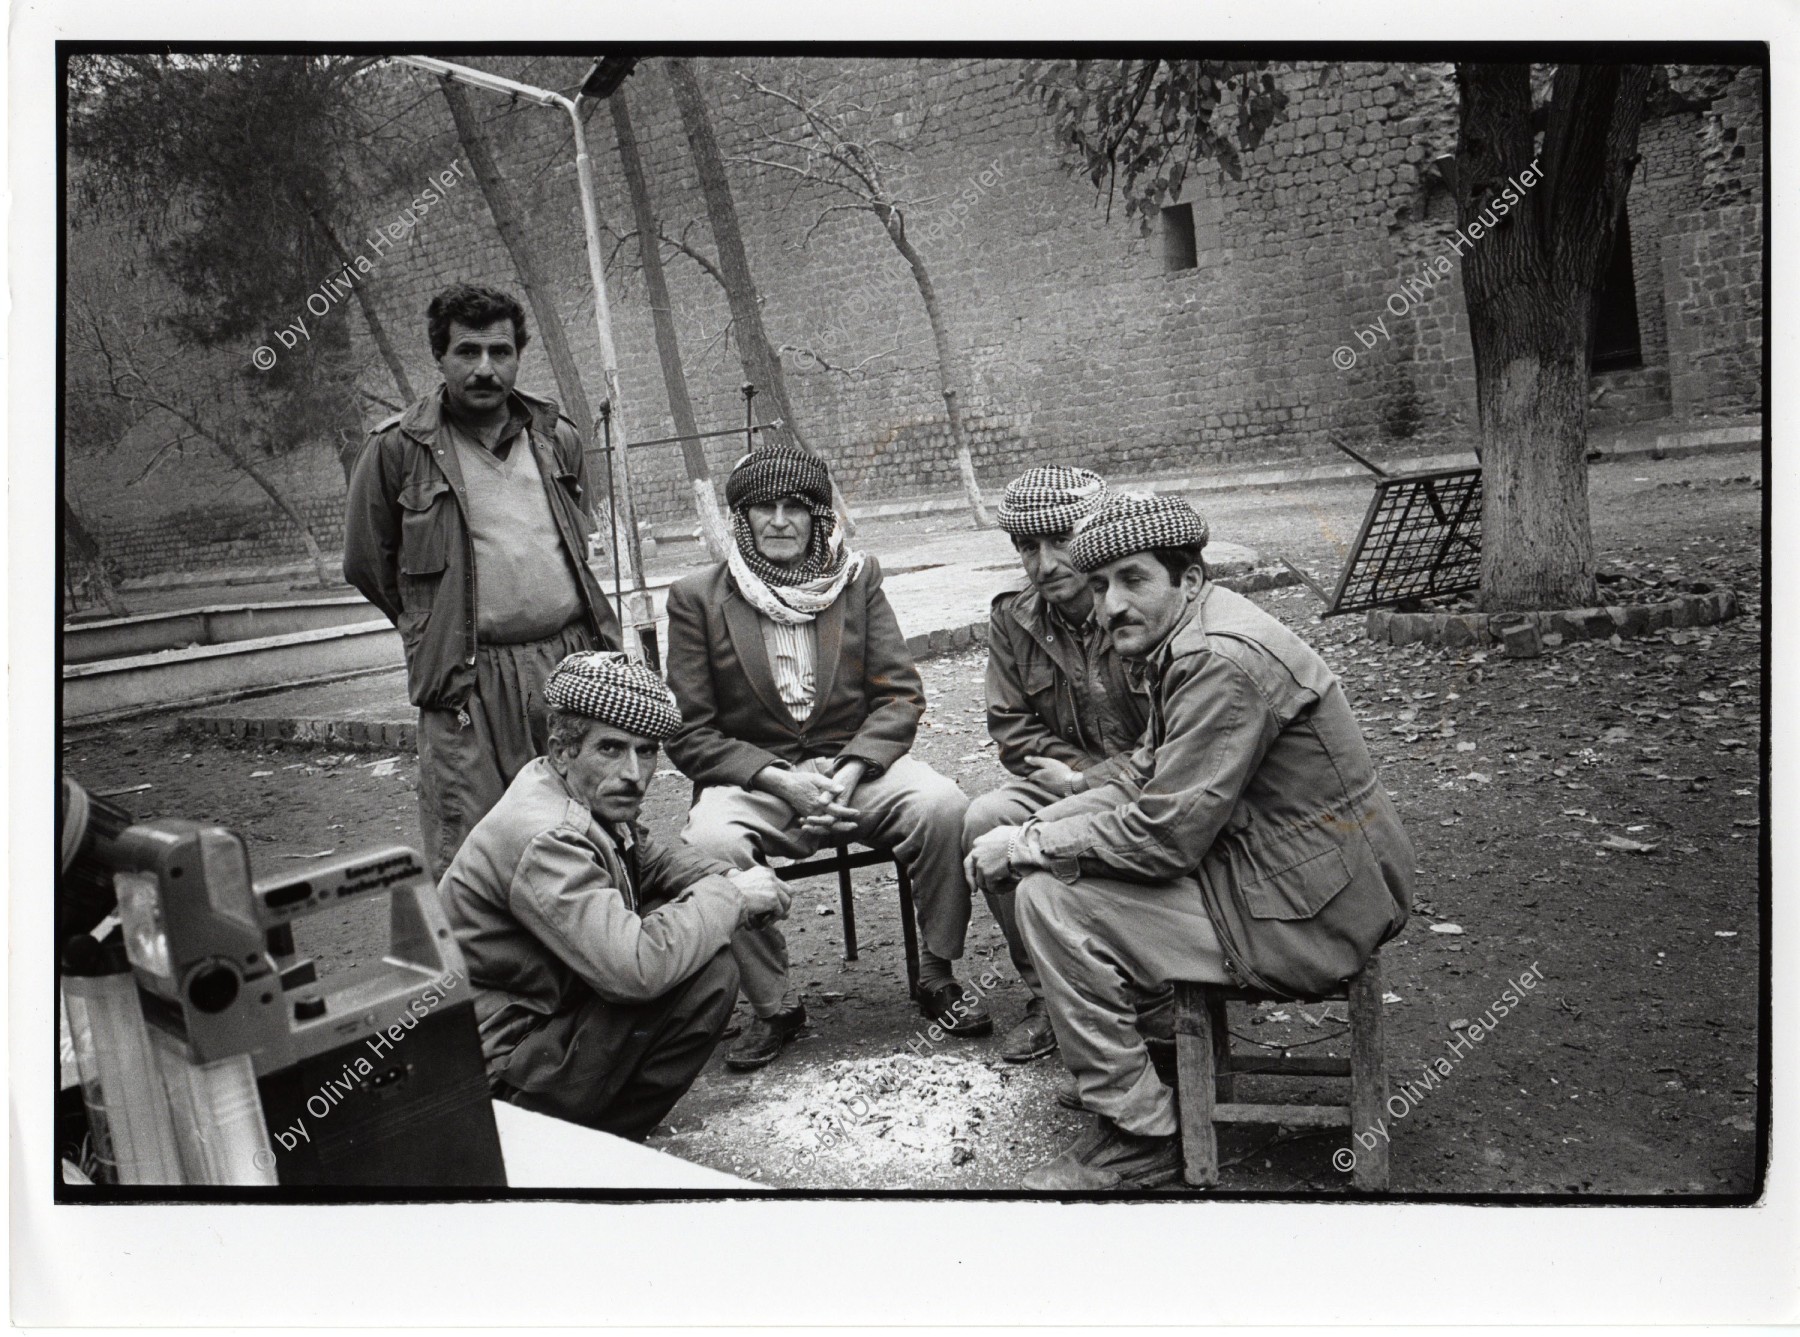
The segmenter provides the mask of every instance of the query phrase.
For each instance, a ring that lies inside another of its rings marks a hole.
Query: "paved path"
[[[1024,579],[1006,534],[990,530],[918,536],[904,543],[881,542],[885,589],[915,655],[920,658],[972,646],[985,636],[990,600],[1001,589],[1018,586]],[[415,709],[408,703],[404,669],[299,687],[196,709],[184,713],[184,726],[207,735],[319,743],[342,747],[410,749],[416,746]],[[1239,545],[1218,541],[1208,546],[1208,564],[1215,576],[1231,580],[1253,579],[1265,586],[1292,578],[1256,571],[1257,553]]]

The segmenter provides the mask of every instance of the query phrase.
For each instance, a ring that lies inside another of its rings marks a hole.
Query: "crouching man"
[[[1149,727],[1128,768],[1103,787],[1051,804],[1021,826],[997,828],[977,841],[969,859],[978,881],[1019,876],[1017,916],[1027,949],[1038,967],[1058,1045],[1097,1124],[1085,1138],[1024,1178],[1027,1189],[1097,1191],[1155,1186],[1177,1177],[1181,1164],[1175,1096],[1154,1071],[1136,1023],[1134,991],[1177,980],[1242,984],[1288,996],[1317,995],[1346,979],[1405,924],[1414,855],[1338,681],[1313,649],[1249,600],[1208,582],[1201,556],[1207,528],[1190,506],[1175,497],[1116,494],[1071,544],[1071,559],[1090,579],[1100,616],[1120,654],[1144,661],[1152,698]]]
[[[475,985],[484,1056],[494,1093],[527,1108],[641,1141],[685,1093],[715,1048],[735,1005],[740,977],[728,946],[739,928],[784,917],[789,897],[779,880],[762,868],[739,872],[680,843],[666,846],[638,830],[635,822],[658,760],[659,746],[681,723],[673,696],[653,673],[616,652],[578,652],[559,662],[543,689],[549,716],[548,754],[527,763],[463,844],[438,888]]]

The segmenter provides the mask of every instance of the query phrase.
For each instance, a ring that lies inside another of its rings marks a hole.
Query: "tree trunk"
[[[366,287],[353,272],[354,260],[328,220],[310,200],[307,205],[310,216],[344,266],[373,341],[395,382],[403,405],[409,405],[416,397],[405,368]]]
[[[59,495],[65,542],[64,565],[76,564],[85,573],[91,587],[110,614],[116,617],[130,616],[130,610],[117,593],[98,545],[67,501],[66,492]]]
[[[957,380],[952,368],[961,369],[935,290],[923,258],[906,237],[902,218],[890,208],[878,215],[891,240],[909,265],[925,306],[936,349],[941,391],[945,400],[953,449],[969,506],[978,526],[985,528],[992,524],[976,476],[962,417]]]
[[[323,589],[338,583],[327,578],[323,551],[309,525],[271,478],[267,475],[247,456],[221,436],[204,431],[203,434],[225,458],[254,482],[297,529],[314,567],[318,585]]]
[[[660,251],[660,227],[655,215],[648,176],[640,155],[630,119],[625,90],[622,86],[608,98],[624,173],[630,193],[658,354],[676,432],[681,435],[682,458],[691,484],[701,538],[710,556],[716,561],[725,561],[731,540],[719,504],[687,386]]]
[[[532,308],[567,414],[581,427],[590,447],[598,451],[596,420],[552,296],[544,289],[536,252],[519,209],[460,85],[446,79],[439,84],[455,122],[458,136]],[[609,492],[614,492],[624,538],[613,555],[616,569],[628,589],[639,589],[642,560],[634,503],[628,492],[613,488],[613,463],[609,458],[605,471]]]
[[[712,229],[746,380],[770,396],[778,415],[796,445],[808,450],[790,401],[780,360],[769,342],[762,322],[760,303],[741,234],[732,193],[699,81],[687,57],[670,57],[664,62],[693,158]],[[833,478],[834,501],[847,531],[854,532],[848,510]]]
[[[1598,600],[1587,491],[1586,424],[1595,295],[1611,253],[1635,161],[1635,143],[1651,72],[1643,66],[1562,66],[1557,72],[1544,143],[1534,156],[1529,66],[1465,64],[1457,66],[1461,111],[1456,183],[1462,275],[1474,358],[1484,487],[1481,606],[1489,612],[1590,606]]]

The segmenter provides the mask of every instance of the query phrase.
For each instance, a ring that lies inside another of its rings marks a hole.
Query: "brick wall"
[[[815,91],[839,79],[882,109],[894,172],[916,204],[907,225],[929,268],[963,365],[958,374],[979,477],[992,488],[1030,462],[1079,462],[1123,476],[1258,461],[1334,458],[1332,432],[1380,454],[1465,444],[1476,420],[1472,368],[1458,269],[1431,269],[1454,225],[1433,161],[1455,149],[1456,109],[1450,66],[1366,62],[1284,69],[1289,116],[1244,163],[1243,180],[1197,169],[1182,198],[1194,206],[1200,243],[1197,267],[1169,271],[1157,233],[1144,237],[1064,166],[1039,110],[1015,90],[1016,62],[961,58],[917,61],[710,59],[696,61],[727,156],[751,154],[750,126],[771,124],[768,107],[735,76],[740,68],[771,82],[797,71]],[[837,214],[800,242],[833,195],[739,161],[730,175],[771,341],[780,347],[800,424],[853,502],[957,487],[932,335],[913,278],[876,222],[864,214]],[[1683,111],[1646,123],[1630,206],[1646,362],[1673,366],[1679,324],[1686,367],[1712,373],[1728,356],[1720,341],[1761,330],[1699,296],[1727,289],[1760,243],[1730,197],[1761,171],[1760,72],[1747,71],[1705,112]],[[471,94],[543,251],[548,283],[596,403],[599,360],[568,125],[560,113]],[[459,185],[396,245],[373,254],[368,286],[421,390],[436,380],[424,341],[423,310],[432,292],[458,279],[519,287],[468,169]],[[621,173],[608,109],[586,123],[611,258],[609,284],[623,391],[622,428],[635,440],[672,433]],[[701,428],[742,423],[741,371],[722,290],[689,258],[664,247],[671,302]],[[662,65],[650,60],[624,85],[665,231],[711,255],[711,233]],[[446,109],[427,76],[380,67],[361,86],[411,146],[423,179],[461,156]],[[131,533],[143,563],[174,560],[143,538],[160,518],[191,503],[178,465],[151,497],[90,486],[82,499],[104,544]],[[679,451],[672,445],[632,452],[639,518],[680,523],[692,513]],[[473,63],[543,86],[571,87],[587,70],[581,58],[478,58]],[[376,394],[396,394],[352,303],[322,318],[345,322]],[[342,505],[342,476],[331,463],[290,477],[311,505]],[[527,352],[522,387],[555,395],[546,359],[536,346]],[[367,234],[402,214],[411,190],[367,206]],[[735,435],[708,443],[707,458],[720,479],[743,446]],[[1386,330],[1365,348],[1354,333],[1381,321]],[[1726,399],[1743,401],[1742,366]],[[1333,365],[1339,348],[1353,351],[1354,366]],[[240,490],[221,506],[250,505]]]

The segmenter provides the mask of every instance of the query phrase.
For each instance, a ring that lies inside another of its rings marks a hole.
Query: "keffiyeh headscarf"
[[[682,719],[673,693],[653,671],[617,651],[579,651],[564,657],[551,672],[544,689],[544,700],[551,709],[597,720],[632,734],[663,741],[679,730]]]
[[[777,622],[792,625],[811,621],[833,602],[861,569],[864,555],[847,550],[832,502],[830,477],[822,459],[787,445],[756,450],[740,458],[727,482],[726,499],[731,510],[734,545],[728,557],[730,573],[740,592],[758,611]],[[796,497],[805,503],[813,521],[809,547],[801,563],[787,568],[769,561],[757,548],[748,518],[748,507]]]
[[[1107,484],[1101,476],[1091,470],[1066,466],[1040,466],[1031,468],[1007,485],[995,516],[1000,529],[1015,536],[1058,535],[1072,532],[1097,511],[1107,494]]]
[[[1202,518],[1185,499],[1158,493],[1112,493],[1069,545],[1069,561],[1085,575],[1126,556],[1159,548],[1204,547],[1208,539],[1208,527]]]

